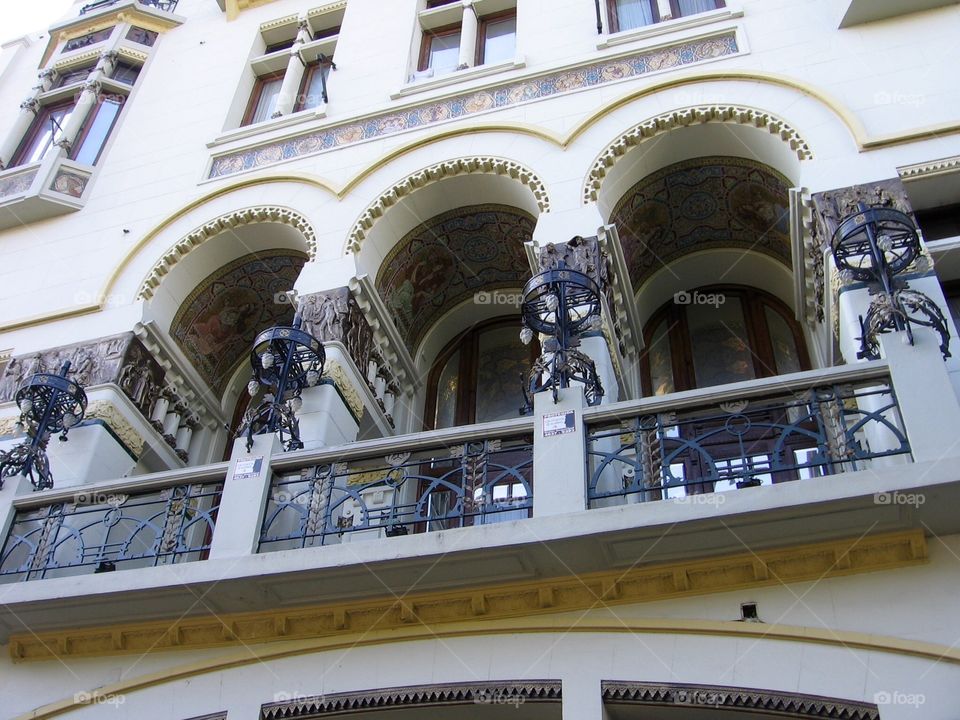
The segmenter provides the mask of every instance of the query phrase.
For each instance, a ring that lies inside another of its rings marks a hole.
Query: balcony
[[[848,571],[838,565],[835,544],[851,538],[878,543],[881,566],[922,560],[915,535],[919,527],[935,533],[957,532],[960,525],[951,509],[960,499],[960,477],[951,462],[914,462],[901,410],[887,365],[880,361],[696,390],[581,410],[580,431],[547,439],[580,456],[577,466],[544,445],[540,416],[272,455],[260,446],[230,462],[72,488],[16,495],[7,487],[7,533],[0,559],[0,578],[10,612],[0,617],[0,638],[12,636],[22,657],[45,657],[43,634],[64,630],[66,616],[78,634],[86,626],[159,620],[156,638],[148,628],[128,642],[183,643],[211,607],[219,614],[292,613],[319,603],[356,604],[355,618],[374,617],[373,604],[411,597],[395,619],[411,618],[423,592],[458,596],[478,613],[503,611],[533,582],[573,575],[585,579],[536,601],[549,608],[587,590],[635,602],[669,593],[699,592],[704,563],[734,564],[737,572],[709,576],[713,592],[771,562],[781,578]],[[341,615],[320,623],[330,633],[351,623]],[[168,618],[179,618],[186,634],[170,638]],[[502,601],[470,589],[505,587]],[[219,644],[233,641],[219,629],[201,642]],[[87,639],[70,646],[82,654],[103,640]],[[38,642],[18,635],[23,622],[40,634]],[[537,396],[541,415],[555,407],[547,394]],[[789,572],[783,562],[784,552],[798,554]],[[921,495],[926,502],[907,505],[900,498]],[[320,632],[306,620],[301,633]]]
[[[0,230],[76,211],[83,207],[87,188],[94,169],[52,154],[49,159],[27,165],[14,167],[0,172]]]

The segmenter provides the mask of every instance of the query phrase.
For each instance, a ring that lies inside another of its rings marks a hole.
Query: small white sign
[[[571,433],[576,432],[575,421],[575,413],[573,410],[565,411],[547,414],[543,415],[543,436],[546,437]]]
[[[263,456],[248,460],[239,460],[236,465],[233,477],[235,480],[259,477],[263,461]]]

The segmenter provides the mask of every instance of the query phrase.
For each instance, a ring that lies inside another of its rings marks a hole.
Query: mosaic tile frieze
[[[493,205],[484,205],[461,208],[439,215],[413,229],[397,245],[383,264],[376,281],[376,286],[408,348],[412,352],[429,329],[444,313],[479,291],[521,287],[530,274],[524,246],[532,237],[535,222],[533,218],[512,207]]]
[[[735,32],[691,41],[559,72],[471,92],[335,126],[242,151],[222,155],[214,159],[209,174],[210,178],[226,176],[342,147],[362,141],[426,127],[443,122],[472,116],[562,94],[739,53]]]
[[[248,351],[257,333],[273,325],[290,323],[294,317],[290,304],[277,302],[276,297],[292,288],[306,260],[306,256],[295,251],[286,250],[250,254],[225,265],[206,279],[184,300],[172,323],[171,336],[203,379],[218,395],[222,395],[234,366]]]
[[[83,193],[90,178],[88,175],[83,175],[60,168],[51,184],[50,189],[79,199]]]
[[[706,249],[731,248],[760,252],[772,256],[790,268],[792,262],[789,232],[789,181],[769,167],[754,161],[732,157],[706,157],[680,162],[657,171],[632,187],[616,205],[611,219],[618,229],[626,262],[634,287],[638,289],[659,269],[687,254]]]

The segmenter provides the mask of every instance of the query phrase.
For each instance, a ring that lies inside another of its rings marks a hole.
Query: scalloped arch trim
[[[309,261],[315,259],[317,248],[316,234],[310,222],[302,215],[288,208],[277,206],[259,206],[243,209],[224,214],[201,226],[184,237],[166,252],[153,267],[141,284],[136,299],[148,300],[152,298],[156,289],[165,277],[185,256],[211,238],[229,229],[257,223],[278,223],[292,227],[301,233],[304,238]]]
[[[633,148],[651,138],[675,129],[710,123],[725,123],[756,127],[777,135],[793,150],[800,161],[812,158],[813,154],[808,144],[797,131],[781,119],[767,112],[742,106],[724,105],[702,106],[672,111],[647,120],[624,133],[603,151],[593,165],[585,181],[581,200],[585,204],[596,201],[603,181],[611,168]]]
[[[541,213],[550,212],[550,201],[544,183],[534,172],[518,163],[500,158],[479,156],[441,162],[423,169],[408,176],[385,191],[363,212],[349,233],[344,252],[358,252],[370,230],[389,208],[413,192],[443,179],[462,175],[481,174],[506,176],[525,186],[532,192]]]

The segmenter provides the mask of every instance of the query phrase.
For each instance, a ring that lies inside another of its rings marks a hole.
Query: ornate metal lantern
[[[949,332],[945,318],[937,304],[923,293],[909,289],[909,285],[896,277],[912,266],[921,270],[925,260],[916,228],[908,215],[892,208],[868,206],[861,202],[856,213],[843,219],[832,238],[832,253],[843,278],[869,283],[873,297],[865,318],[861,317],[861,347],[858,358],[879,359],[880,351],[878,336],[889,331],[906,331],[908,343],[913,344],[912,324],[932,328],[940,336],[940,349],[944,357],[949,357]]]
[[[521,310],[524,324],[521,337],[524,343],[531,342],[536,332],[542,337],[542,353],[533,365],[524,388],[526,402],[521,411],[524,415],[532,410],[532,394],[550,389],[556,402],[560,388],[569,387],[571,382],[582,382],[588,405],[597,405],[603,397],[603,389],[593,360],[578,350],[582,333],[600,328],[601,316],[600,289],[596,282],[585,274],[568,268],[561,262],[557,268],[542,272],[532,278],[524,288]]]
[[[250,356],[253,374],[248,386],[249,395],[254,396],[261,390],[265,390],[264,399],[255,409],[248,410],[237,435],[247,434],[247,450],[252,447],[254,435],[279,433],[281,442],[286,450],[302,449],[303,444],[299,436],[299,426],[296,414],[302,405],[301,393],[305,388],[316,386],[320,381],[325,361],[325,353],[322,343],[301,328],[301,318],[297,313],[292,326],[277,326],[261,332],[255,339]]]
[[[66,441],[69,430],[82,422],[87,406],[87,399],[84,389],[77,383],[67,378],[70,368],[70,362],[65,362],[58,374],[46,373],[35,373],[20,387],[15,396],[15,400],[21,411],[18,426],[26,426],[27,439],[7,452],[0,453],[0,488],[4,478],[19,474],[29,478],[35,490],[51,489],[54,485],[46,450],[51,434],[59,432],[61,441]]]

